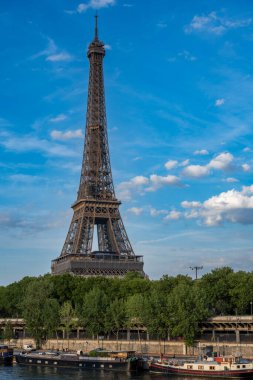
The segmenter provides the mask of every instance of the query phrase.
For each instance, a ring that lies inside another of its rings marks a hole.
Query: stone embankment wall
[[[161,353],[167,355],[197,355],[202,352],[204,347],[212,347],[212,350],[222,355],[239,354],[246,358],[253,358],[253,344],[246,344],[226,343],[217,345],[216,343],[210,342],[202,342],[197,344],[192,347],[186,347],[184,342],[165,341],[166,342],[152,341],[136,341],[132,340],[128,341],[102,340],[104,341],[92,340],[84,340],[72,339],[58,340],[48,340],[42,349],[56,349],[63,350],[67,349],[73,351],[82,350],[83,352],[87,352],[98,347],[101,347],[108,350],[133,350],[137,352],[149,355],[160,355]],[[19,340],[11,341],[11,344],[22,349],[24,344],[34,343],[33,339],[21,339]]]

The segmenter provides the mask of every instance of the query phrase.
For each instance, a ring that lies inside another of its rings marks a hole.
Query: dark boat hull
[[[241,370],[232,370],[212,371],[190,370],[179,368],[175,368],[168,365],[169,366],[163,366],[158,363],[151,363],[149,368],[151,372],[160,373],[168,375],[186,376],[201,377],[225,378],[248,378],[253,377],[253,369]]]
[[[51,357],[26,355],[18,354],[20,355],[16,355],[16,362],[22,365],[37,366],[41,366],[59,368],[72,368],[86,370],[99,370],[122,371],[138,371],[139,367],[138,359],[128,360],[121,359],[115,360],[101,360],[97,360],[94,358],[83,358],[70,359],[62,358],[58,356]]]

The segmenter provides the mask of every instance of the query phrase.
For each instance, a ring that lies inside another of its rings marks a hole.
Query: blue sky
[[[175,275],[179,273],[194,275],[189,266],[203,265],[202,274],[220,266],[229,265],[235,269],[251,271],[253,267],[253,106],[253,5],[251,1],[216,0],[148,0],[89,0],[85,2],[70,0],[39,1],[2,0],[0,7],[1,34],[0,119],[0,242],[0,284],[7,284],[28,275],[37,275],[49,272],[51,260],[60,254],[67,232],[72,214],[71,204],[75,201],[79,182],[85,121],[89,64],[86,55],[88,45],[93,37],[95,11],[99,11],[99,36],[107,46],[104,62],[108,131],[113,175],[117,197],[122,201],[121,212],[128,234],[136,254],[143,254],[146,273],[153,279],[159,278],[164,274]]]

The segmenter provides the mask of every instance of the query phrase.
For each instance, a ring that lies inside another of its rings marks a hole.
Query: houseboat
[[[151,372],[160,373],[167,375],[202,377],[230,378],[253,377],[253,363],[249,361],[238,356],[228,356],[226,357],[213,358],[211,357],[205,358],[204,360],[200,360],[193,362],[186,361],[181,363],[174,360],[167,361],[163,359],[159,360],[156,362],[151,362],[149,367]]]
[[[53,367],[76,368],[84,370],[98,370],[121,371],[137,371],[142,369],[142,360],[134,355],[134,351],[107,351],[103,354],[101,351],[97,353],[97,356],[85,354],[81,352],[76,353],[62,352],[42,352],[37,351],[33,352],[20,353],[15,356],[17,363],[21,365],[38,366]]]

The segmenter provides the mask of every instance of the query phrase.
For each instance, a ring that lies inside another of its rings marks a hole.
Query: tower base
[[[92,252],[90,256],[88,256],[81,254],[70,254],[63,256],[61,256],[52,261],[51,269],[53,274],[59,275],[61,274],[68,273],[81,276],[96,276],[117,277],[121,277],[125,276],[127,272],[138,272],[144,277],[145,275],[143,271],[143,256],[135,256],[131,257],[127,256],[119,256],[112,253],[98,252]]]

